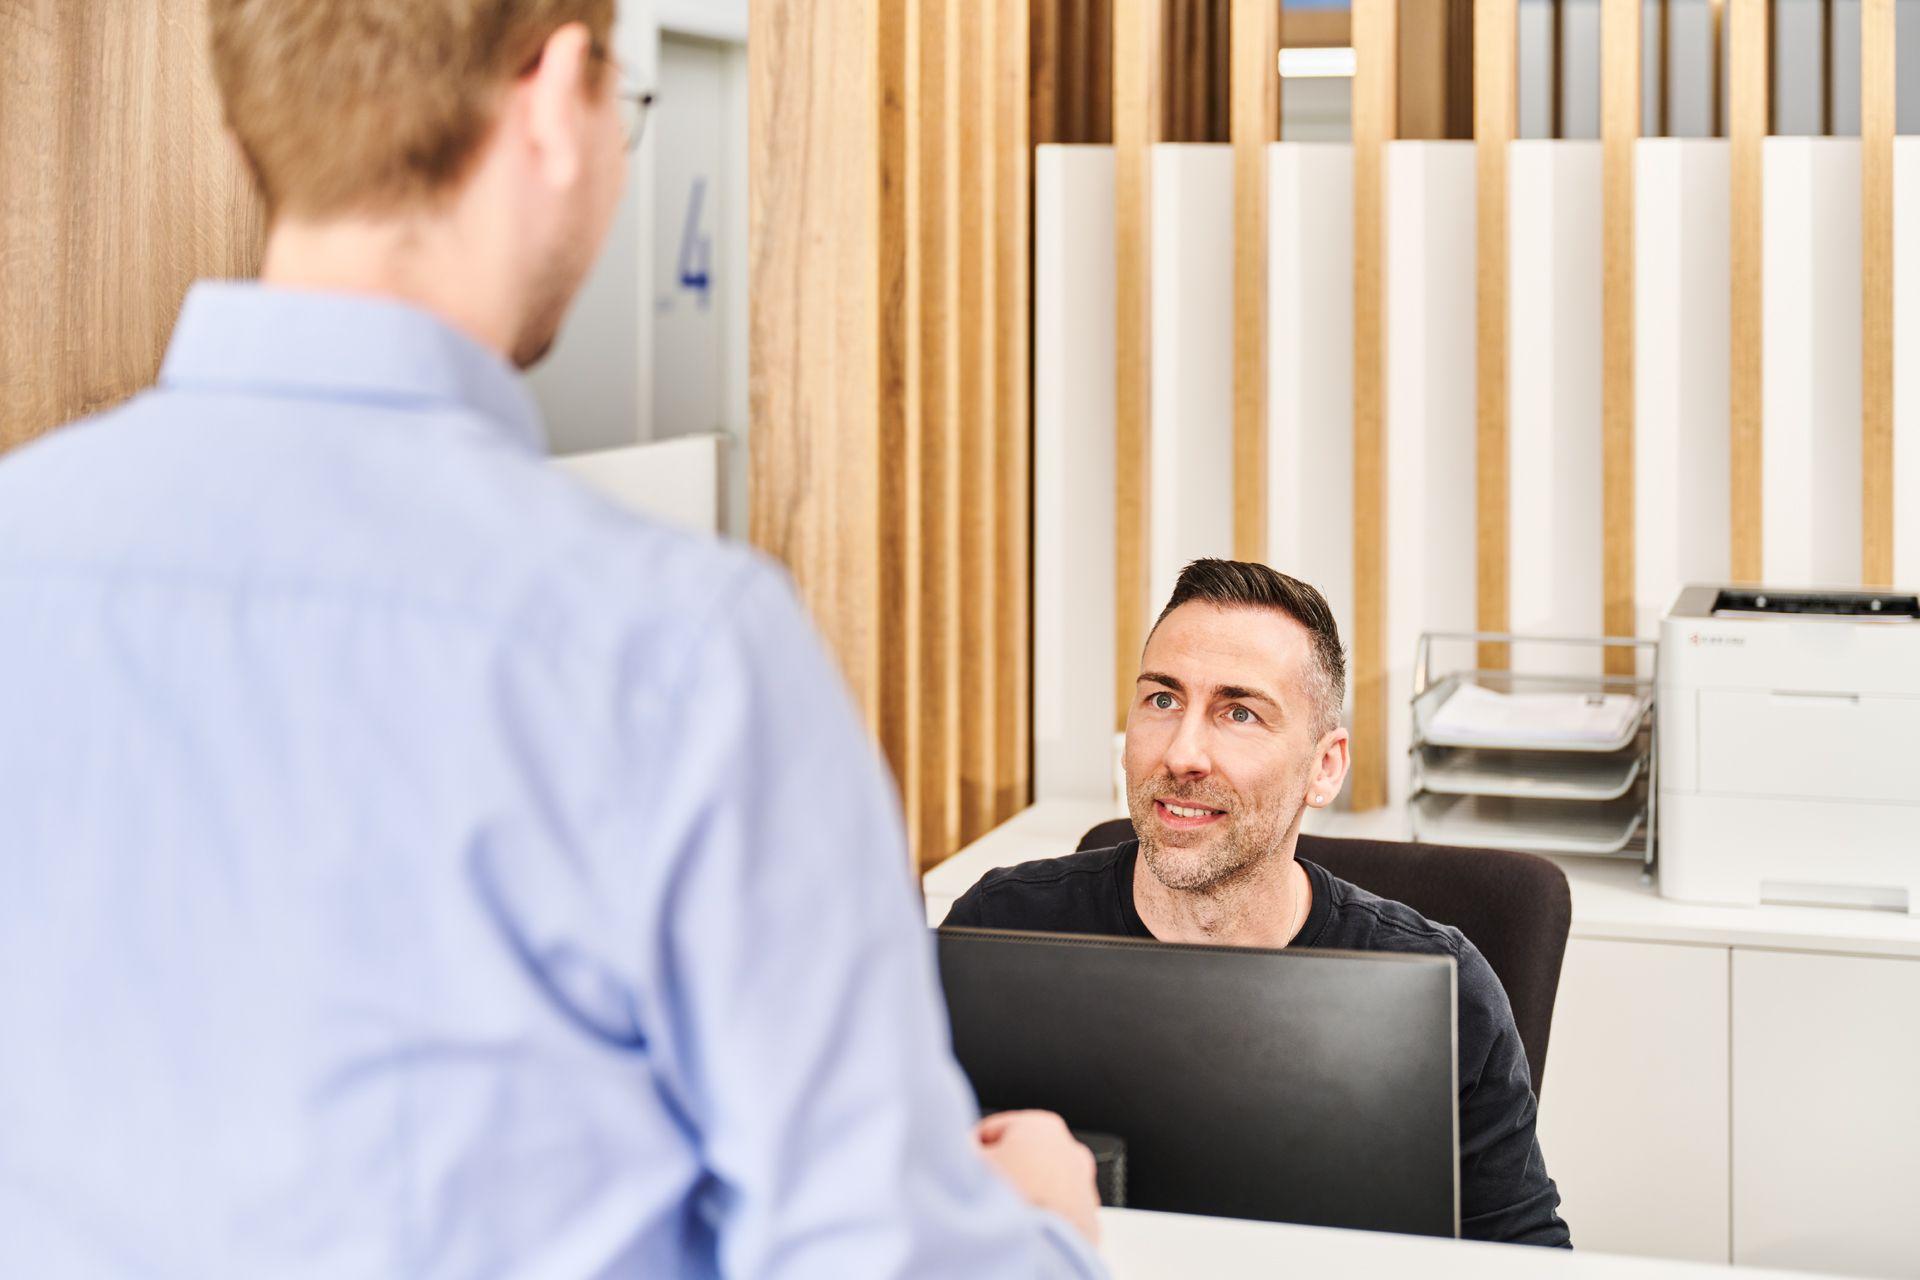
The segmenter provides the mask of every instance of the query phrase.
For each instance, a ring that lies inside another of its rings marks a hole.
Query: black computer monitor
[[[1116,1135],[1126,1143],[1126,1205],[1136,1208],[1442,1236],[1458,1235],[1455,972],[1451,958],[1202,946],[1080,936],[953,928],[938,930],[939,962],[957,1056],[984,1111],[1040,1107],[1060,1113],[1072,1128]]]

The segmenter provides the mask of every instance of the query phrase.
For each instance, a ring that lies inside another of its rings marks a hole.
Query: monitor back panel
[[[1182,946],[1114,939],[953,929],[939,931],[940,966],[957,1055],[984,1111],[1040,1107],[1060,1113],[1073,1128],[1115,1134],[1126,1142],[1127,1205],[1134,1208],[1445,1236],[1457,1235],[1456,980],[1451,959],[1436,957]]]

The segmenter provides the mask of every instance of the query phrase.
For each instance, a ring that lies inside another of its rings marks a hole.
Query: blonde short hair
[[[457,187],[491,129],[501,88],[535,62],[552,32],[571,22],[583,22],[599,50],[608,48],[616,0],[210,0],[211,59],[227,121],[250,163],[270,211],[311,217],[382,213],[425,203]],[[591,75],[597,80],[601,59],[595,58]]]

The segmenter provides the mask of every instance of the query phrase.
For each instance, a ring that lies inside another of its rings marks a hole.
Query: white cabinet
[[[1920,961],[1736,949],[1733,964],[1733,1046],[1732,1113],[1734,1162],[1733,1261],[1865,1276],[1920,1276]]]
[[[1562,1211],[1577,1249],[1720,1262],[1729,1257],[1728,1050],[1728,948],[1577,939],[1569,940],[1555,1009],[1538,1131],[1546,1163],[1563,1196]]]

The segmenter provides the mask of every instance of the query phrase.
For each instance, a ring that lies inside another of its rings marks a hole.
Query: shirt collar
[[[158,380],[163,388],[236,390],[263,394],[360,401],[456,405],[472,410],[529,450],[545,452],[545,437],[536,405],[522,378],[497,354],[424,310],[390,298],[288,289],[252,283],[200,281],[189,289]]]

